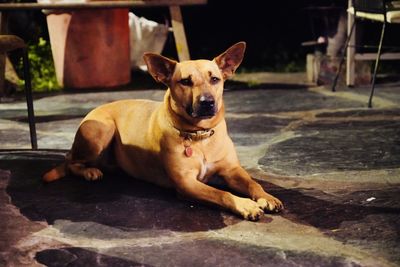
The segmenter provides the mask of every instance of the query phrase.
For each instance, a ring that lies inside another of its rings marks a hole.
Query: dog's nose
[[[197,117],[211,117],[215,115],[217,111],[217,108],[214,97],[210,94],[201,94],[197,99],[197,100],[193,106],[192,113],[187,113],[192,115],[190,116]]]
[[[200,107],[205,109],[210,108],[214,108],[215,104],[215,100],[214,100],[213,96],[209,95],[202,95],[199,99],[199,103]]]

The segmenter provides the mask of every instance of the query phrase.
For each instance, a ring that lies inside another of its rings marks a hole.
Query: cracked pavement
[[[39,151],[29,151],[29,136],[24,102],[0,104],[0,212],[0,265],[9,266],[260,266],[400,266],[400,104],[399,84],[378,84],[373,110],[366,108],[368,88],[347,89],[341,88],[335,94],[322,87],[299,86],[296,75],[283,87],[277,89],[262,83],[251,89],[241,88],[240,80],[225,92],[228,127],[242,164],[267,190],[285,203],[285,210],[278,214],[267,214],[257,222],[244,221],[229,212],[179,199],[174,192],[138,181],[121,173],[107,173],[102,181],[92,183],[69,176],[47,186],[39,180],[42,173],[62,160],[66,150],[70,147],[81,117],[95,106],[117,99],[134,98],[162,99],[164,90],[144,90],[66,94],[44,97],[35,101]]]

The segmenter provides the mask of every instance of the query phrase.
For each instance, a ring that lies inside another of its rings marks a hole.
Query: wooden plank
[[[170,6],[169,9],[170,9],[171,19],[174,37],[176,45],[179,61],[190,60],[189,50],[188,47],[185,32],[183,21],[181,13],[180,8],[179,6]]]
[[[207,4],[207,0],[147,0],[131,0],[129,1],[100,1],[80,3],[0,3],[0,10],[27,10],[38,9],[36,10],[45,9],[83,9],[106,8],[118,8],[141,7],[173,6],[192,5],[202,5]]]
[[[377,53],[358,53],[356,54],[355,55],[355,60],[376,60]],[[400,58],[400,53],[382,53],[380,57],[381,60],[399,60]]]

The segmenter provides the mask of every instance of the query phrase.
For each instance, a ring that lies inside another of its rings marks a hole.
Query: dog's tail
[[[59,165],[47,172],[42,176],[43,181],[47,182],[51,182],[59,179],[65,176],[66,176],[66,169],[67,163],[65,162]]]

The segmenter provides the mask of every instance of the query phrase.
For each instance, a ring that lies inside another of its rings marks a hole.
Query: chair
[[[10,52],[15,50],[19,50],[22,52],[25,86],[25,90],[27,105],[28,117],[30,132],[30,137],[31,145],[32,149],[37,150],[37,141],[34,112],[32,92],[30,75],[29,66],[27,47],[24,41],[20,38],[16,36],[12,35],[0,35],[0,53],[2,54]]]
[[[334,80],[332,87],[333,93],[336,89],[337,82],[339,77],[349,43],[354,31],[355,26],[357,18],[370,20],[382,23],[382,27],[378,49],[376,55],[375,62],[374,71],[371,83],[371,88],[370,95],[368,103],[368,107],[371,108],[372,106],[372,100],[374,93],[376,77],[378,66],[381,59],[381,54],[385,31],[386,25],[389,23],[400,23],[400,1],[376,0],[352,0],[352,6],[347,10],[350,14],[354,15],[354,20],[350,29],[345,45],[343,55],[340,62],[337,73]]]

